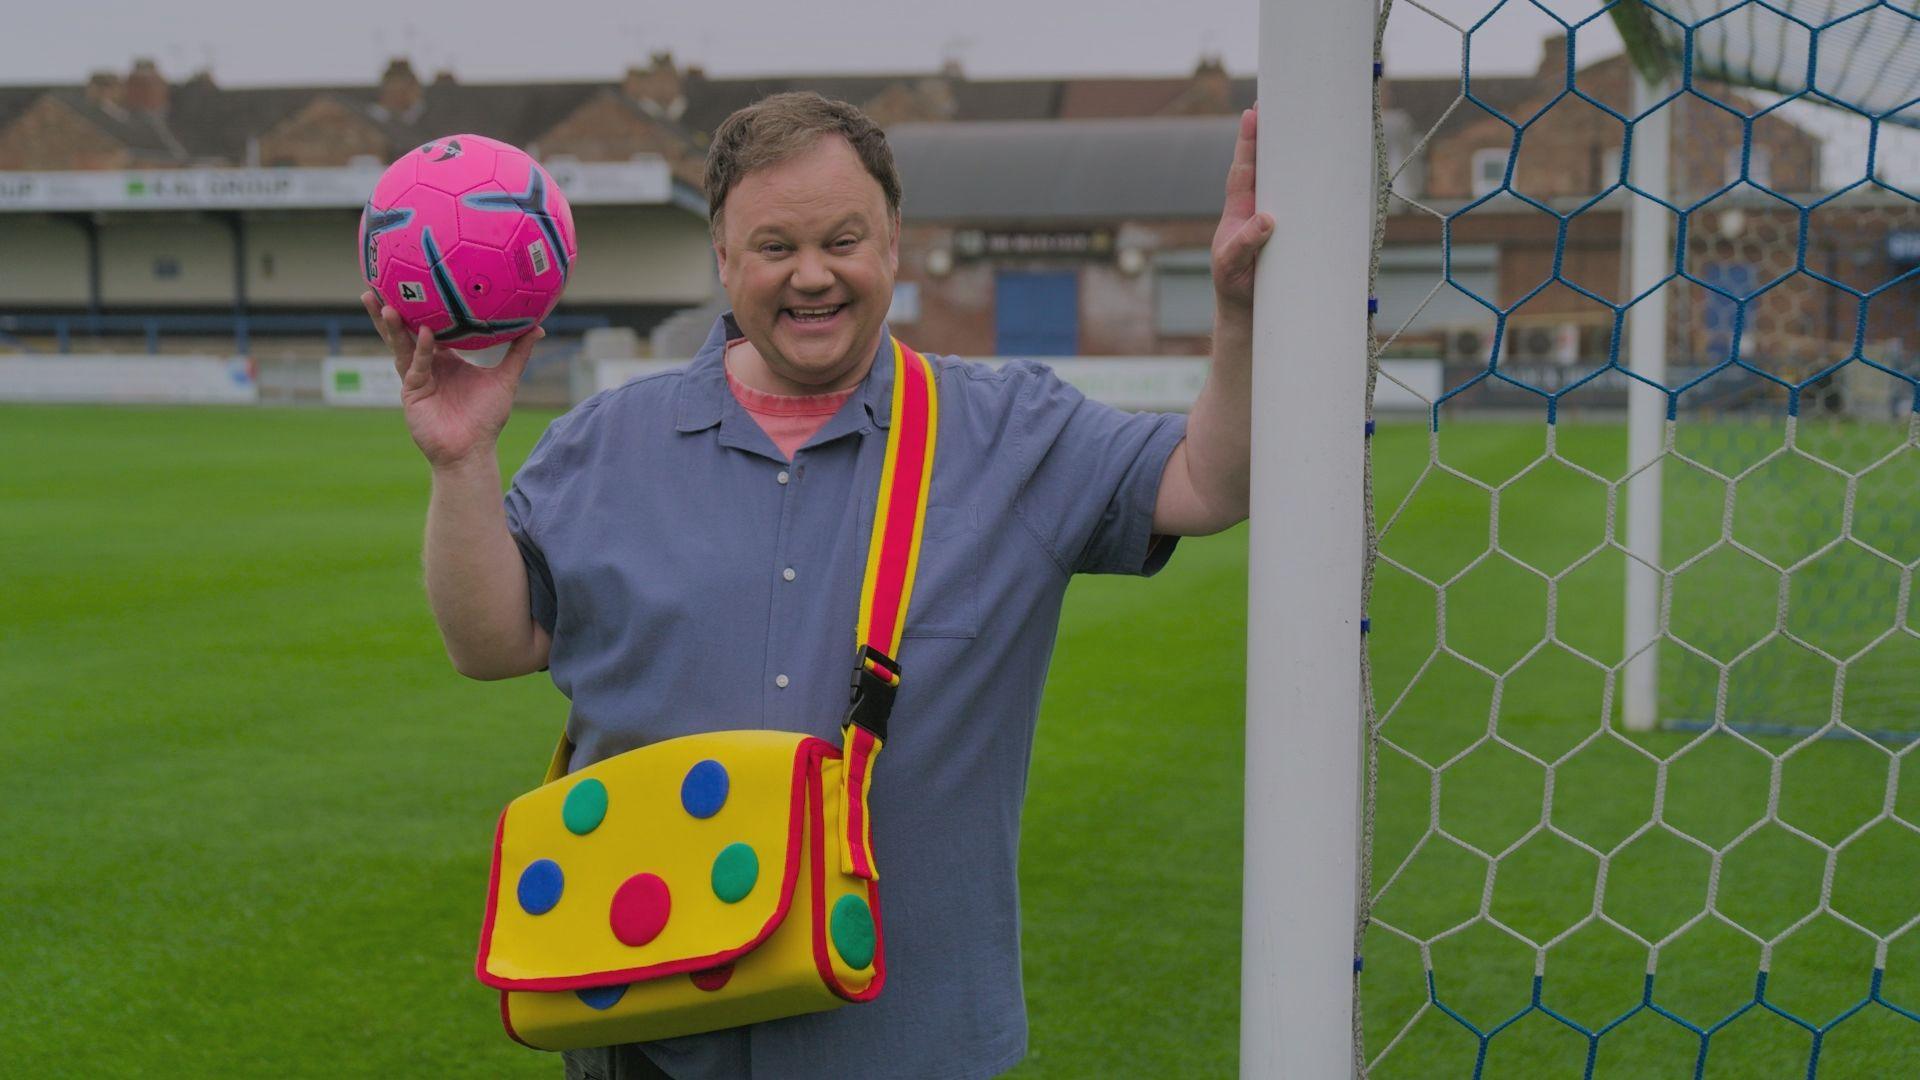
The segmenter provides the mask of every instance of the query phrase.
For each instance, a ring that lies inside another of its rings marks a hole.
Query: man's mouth
[[[790,307],[782,309],[783,314],[800,325],[816,325],[831,321],[846,305],[839,304],[813,307]]]

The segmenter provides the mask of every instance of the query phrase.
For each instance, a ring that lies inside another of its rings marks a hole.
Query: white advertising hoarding
[[[327,405],[371,407],[398,407],[401,403],[401,381],[391,357],[369,357],[329,356],[322,360],[322,398]]]
[[[23,402],[80,402],[182,404],[256,404],[259,399],[259,387],[252,361],[244,357],[96,355],[88,354],[54,355],[28,354],[0,356],[0,400]]]

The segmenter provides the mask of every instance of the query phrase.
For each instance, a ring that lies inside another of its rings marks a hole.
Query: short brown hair
[[[844,137],[884,193],[890,214],[898,218],[902,189],[890,149],[881,128],[855,106],[811,92],[787,92],[770,96],[732,113],[716,130],[708,151],[705,170],[705,185],[709,203],[710,230],[716,239],[721,235],[723,206],[731,188],[752,171],[781,163],[807,150],[822,136],[837,135]]]

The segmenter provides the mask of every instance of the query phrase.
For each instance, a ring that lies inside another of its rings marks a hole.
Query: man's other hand
[[[1257,106],[1242,113],[1232,161],[1226,179],[1223,212],[1211,246],[1211,265],[1217,305],[1225,312],[1252,310],[1256,258],[1274,232],[1275,220],[1270,214],[1255,211],[1255,171],[1258,115]]]

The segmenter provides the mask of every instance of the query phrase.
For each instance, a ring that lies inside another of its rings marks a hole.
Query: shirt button
[[[777,475],[776,479],[779,484],[784,485],[788,484],[790,479],[789,472],[785,470],[781,470]]]
[[[782,576],[785,581],[792,582],[796,577],[796,572],[793,568],[789,567],[782,570]]]
[[[785,674],[778,674],[774,680],[777,687],[782,688],[786,688],[789,684],[789,677]]]

